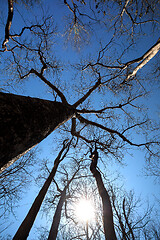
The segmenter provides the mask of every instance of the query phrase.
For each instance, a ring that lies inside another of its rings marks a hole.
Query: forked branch
[[[157,42],[142,56],[141,57],[126,63],[125,65],[128,66],[134,63],[139,63],[137,67],[132,71],[122,83],[123,84],[131,78],[135,76],[138,71],[139,70],[144,66],[159,52],[160,48],[160,37]]]
[[[121,133],[116,130],[106,127],[103,125],[92,121],[85,118],[78,114],[77,113],[77,117],[81,123],[85,123],[89,125],[95,126],[101,129],[110,133],[111,134],[115,134],[119,136],[124,142],[126,142],[132,146],[140,147],[143,146],[147,147],[148,145],[153,144],[158,144],[158,142],[153,142],[155,141],[149,142],[138,144],[132,142]]]
[[[75,108],[84,102],[91,94],[99,85],[100,87],[101,82],[101,78],[99,77],[98,81],[96,82],[92,88],[90,88],[88,92],[81,98],[75,103],[74,102],[73,107],[75,107]]]

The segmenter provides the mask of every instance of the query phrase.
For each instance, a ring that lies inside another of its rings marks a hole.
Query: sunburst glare
[[[93,205],[90,200],[84,199],[82,199],[76,204],[75,209],[75,213],[77,217],[80,221],[84,221],[85,222],[91,220],[95,219],[94,218],[95,212],[94,214],[94,209]]]

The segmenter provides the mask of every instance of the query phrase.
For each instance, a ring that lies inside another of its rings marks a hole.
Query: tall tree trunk
[[[66,155],[69,149],[69,145],[71,144],[68,144],[68,148],[62,157],[62,154],[66,148],[66,146],[64,143],[63,147],[59,153],[54,163],[54,167],[53,167],[51,172],[48,178],[45,182],[39,193],[36,198],[31,207],[27,215],[13,238],[13,240],[23,240],[27,239],[27,238],[35,220],[40,208],[45,196],[50,185],[54,177],[59,164],[64,158]]]
[[[111,203],[109,195],[103,183],[103,181],[100,173],[96,168],[95,159],[92,159],[92,160],[91,164],[90,169],[93,175],[96,180],[97,185],[100,196],[102,200],[103,210],[103,223],[105,235],[105,239],[108,240],[117,240],[114,228],[113,217],[113,215]]]
[[[69,185],[72,181],[79,170],[79,166],[78,168],[75,172],[71,178],[67,183],[67,185],[66,185],[61,193],[61,196],[58,203],[53,219],[49,235],[47,240],[56,240],[58,232],[58,229],[60,221],[62,209],[64,202],[66,198],[66,191],[69,186]]]
[[[0,92],[0,124],[1,128],[0,133],[0,171],[2,171],[11,164],[33,147],[45,138],[60,125],[69,119],[73,114],[73,110],[67,106],[62,103],[58,102],[44,100],[36,98],[32,98]]]
[[[60,224],[61,213],[64,201],[65,201],[66,195],[66,191],[67,187],[65,187],[61,194],[61,196],[58,203],[53,219],[53,220],[50,231],[49,235],[48,240],[56,240],[58,232],[59,222]]]

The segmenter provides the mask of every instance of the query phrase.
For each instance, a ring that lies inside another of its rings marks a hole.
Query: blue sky
[[[72,67],[68,66],[69,61],[73,65],[80,60],[89,56],[96,58],[97,52],[100,48],[98,41],[98,37],[102,42],[103,47],[106,42],[110,40],[112,32],[108,34],[105,30],[95,26],[96,32],[90,35],[90,45],[84,45],[80,50],[76,50],[70,43],[67,44],[63,42],[65,37],[64,32],[65,17],[64,16],[68,14],[68,9],[58,0],[54,1],[48,0],[49,8],[43,3],[44,11],[50,12],[53,16],[57,25],[57,33],[55,37],[56,47],[53,49],[60,60],[60,65],[64,63],[63,70],[60,75],[61,82],[66,83],[66,87],[65,92],[68,87],[70,95],[69,103],[72,105],[77,98],[74,94],[72,90],[74,82],[79,81],[77,77],[76,73]],[[114,161],[109,163],[107,166],[110,171],[119,171],[123,176],[124,185],[127,190],[134,189],[137,195],[141,195],[142,199],[148,198],[151,202],[151,205],[156,203],[158,208],[158,202],[155,203],[155,197],[160,197],[160,191],[158,183],[155,182],[153,177],[144,177],[143,172],[145,164],[144,155],[140,150],[132,150],[128,152],[134,155],[132,156],[128,154],[124,155],[124,161],[126,165],[122,167]],[[44,87],[44,83],[40,82],[36,77],[30,77],[28,81],[25,81],[23,85],[17,85],[14,90],[10,87],[5,88],[10,90],[10,92],[32,97],[38,97],[44,99],[53,100],[52,94],[49,91],[49,89]],[[145,52],[158,40],[158,34],[155,30],[154,34],[150,34],[151,29],[147,26],[144,36],[137,37],[136,43],[136,47],[131,50],[125,55],[124,62],[128,61],[141,56]],[[10,217],[10,221],[15,223],[4,232],[4,234],[13,234],[17,229],[27,212],[39,189],[32,187],[20,203],[20,207],[17,211],[16,219],[12,216]],[[152,97],[144,100],[145,104],[149,106],[150,116],[154,118],[158,123],[160,116],[160,110],[159,106],[160,98],[159,89],[157,85],[153,89]],[[30,17],[33,13],[40,16],[40,10],[36,6],[28,12],[24,7],[20,13],[18,6],[15,10],[15,14],[13,22],[12,31],[19,31],[24,24],[23,18],[26,18],[26,11],[29,16],[27,23],[29,24]],[[47,139],[43,140],[39,147],[42,149],[41,158],[48,156],[48,155],[54,159],[59,152],[53,154],[52,149],[48,146],[53,144],[54,139],[59,135],[57,131],[51,134]],[[142,69],[141,73],[142,75],[147,73],[150,77],[150,69],[152,72],[152,66],[160,59],[158,54],[151,62]],[[2,4],[2,8],[5,9],[4,14],[6,17],[7,11],[7,5],[3,0]],[[1,76],[2,82],[8,78],[8,74],[4,76],[2,70],[0,74]],[[4,34],[4,25],[0,24],[1,39]],[[122,44],[120,45],[116,44],[115,51],[119,52],[122,48]],[[136,134],[132,136],[132,140],[139,140]],[[35,225],[39,225],[40,218],[38,215]],[[34,230],[32,230],[29,240],[32,239]],[[112,99],[112,93],[107,97]],[[92,101],[96,95],[90,97]],[[93,100],[93,104],[95,107],[95,103]],[[8,225],[8,220],[5,224]],[[153,80],[153,86],[154,84],[154,78]],[[107,98],[105,95],[105,101]],[[23,211],[21,210],[23,205]],[[43,219],[42,222],[46,220]],[[100,96],[98,100],[99,102]]]

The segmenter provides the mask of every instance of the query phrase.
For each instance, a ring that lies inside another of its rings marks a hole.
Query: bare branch
[[[13,16],[13,2],[15,1],[11,0],[8,0],[8,16],[6,25],[5,30],[5,40],[3,42],[2,47],[6,49],[7,49],[6,45],[9,40],[9,32],[11,27]]]
[[[157,42],[142,56],[141,57],[126,63],[125,66],[128,66],[134,63],[142,62],[132,71],[132,73],[127,76],[127,78],[120,84],[123,84],[132,77],[134,77],[138,71],[139,70],[144,66],[157,54],[160,49],[160,37]]]
[[[68,103],[63,93],[55,86],[49,81],[40,73],[35,70],[36,69],[32,69],[31,68],[30,73],[33,73],[37,76],[45,83],[53,90],[56,92],[61,99],[64,104],[68,105]]]
[[[121,108],[127,105],[130,105],[135,108],[139,108],[138,107],[130,103],[132,102],[136,99],[143,96],[143,94],[142,94],[140,95],[139,95],[131,99],[128,98],[127,102],[120,104],[116,106],[109,106],[98,110],[90,109],[92,110],[84,109],[77,109],[78,114],[79,113],[90,114],[90,113],[101,114],[104,112],[106,111],[104,110],[115,109],[123,109]]]
[[[124,13],[126,10],[126,8],[130,0],[126,0],[125,4],[120,15],[122,17]]]
[[[134,240],[135,240],[134,233],[133,234],[133,229],[131,228],[131,224],[129,222],[128,218],[126,214],[125,203],[125,197],[123,200],[123,212],[125,219],[127,225],[129,229],[130,234],[131,232],[132,238]]]
[[[78,106],[84,102],[91,94],[97,87],[101,85],[101,79],[100,76],[98,80],[93,87],[89,89],[89,91],[81,98],[75,103],[72,105],[72,106],[76,108]]]
[[[88,68],[89,66],[91,67],[98,66],[96,65],[109,69],[123,69],[126,67],[124,66],[115,66],[117,65],[114,66],[106,65],[102,63],[98,62],[94,63],[93,64],[91,63],[88,64],[81,69],[84,70]]]
[[[149,144],[157,144],[157,142],[151,141],[153,142],[149,142],[138,144],[136,144],[132,142],[128,139],[121,133],[116,130],[111,129],[104,126],[98,123],[88,120],[81,116],[82,115],[77,114],[77,117],[81,123],[85,123],[89,125],[95,126],[104,130],[110,133],[111,134],[115,134],[119,136],[122,140],[133,146],[138,146],[136,147],[145,146],[145,147]]]

